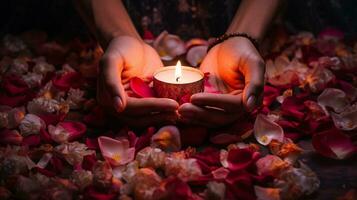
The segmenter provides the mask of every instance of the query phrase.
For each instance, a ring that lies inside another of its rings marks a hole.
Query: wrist
[[[210,41],[209,48],[208,46],[207,52],[213,47],[218,44],[222,43],[227,40],[238,37],[246,39],[250,41],[258,51],[259,49],[259,45],[258,40],[257,40],[248,34],[243,32],[236,32],[232,33],[228,33],[224,34],[219,37],[216,38]]]

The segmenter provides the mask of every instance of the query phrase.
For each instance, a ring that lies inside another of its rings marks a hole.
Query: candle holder
[[[182,75],[183,81],[178,78],[174,78],[175,66],[169,66],[160,69],[154,73],[153,85],[155,93],[158,97],[165,98],[169,98],[180,102],[183,97],[189,97],[195,93],[199,93],[204,91],[204,74],[200,70],[190,67],[182,66]],[[172,78],[167,76],[172,74]]]

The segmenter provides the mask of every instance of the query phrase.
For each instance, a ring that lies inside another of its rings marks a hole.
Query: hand
[[[179,108],[179,112],[183,120],[192,123],[207,126],[214,127],[226,125],[239,119],[243,115],[245,111],[251,111],[261,103],[263,97],[263,93],[265,66],[264,62],[259,53],[252,43],[247,38],[241,37],[233,37],[213,47],[208,53],[201,64],[200,69],[204,72],[210,72],[209,81],[215,88],[224,94],[219,94],[201,93],[193,95],[190,103],[184,104]]]
[[[136,76],[148,81],[156,69],[163,66],[162,62],[154,49],[143,42],[133,37],[127,36],[121,36],[113,39],[106,50],[101,60],[97,89],[97,98],[99,103],[105,108],[115,114],[125,123],[129,125],[142,126],[151,125],[168,121],[173,121],[176,117],[176,111],[178,107],[178,103],[174,100],[162,98],[162,99],[147,98],[137,99],[139,98],[128,97],[126,93],[129,89],[129,82],[131,78]]]

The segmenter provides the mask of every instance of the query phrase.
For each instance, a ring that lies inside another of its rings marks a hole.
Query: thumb
[[[117,112],[121,112],[125,109],[127,100],[126,94],[124,88],[122,84],[121,76],[123,69],[123,65],[124,63],[122,58],[120,54],[113,55],[105,54],[102,58],[100,64],[100,72],[103,77],[104,81],[103,79],[105,89],[109,94],[109,98],[110,98],[109,102],[113,102],[112,103],[114,107]]]
[[[260,57],[256,59],[250,58],[248,61],[246,66],[244,70],[245,82],[245,86],[243,92],[243,103],[247,110],[250,111],[254,110],[258,105],[260,101],[259,100],[263,94],[264,84],[265,63],[263,61]]]

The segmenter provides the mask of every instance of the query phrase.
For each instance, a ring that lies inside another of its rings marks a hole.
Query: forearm
[[[140,36],[136,30],[134,25],[131,20],[121,0],[74,0],[75,5],[78,11],[84,20],[91,30],[96,36],[100,42],[102,46],[106,47],[111,39],[117,36],[131,36],[140,39]]]
[[[261,40],[279,5],[280,0],[243,0],[237,12],[234,17],[234,18],[227,31],[227,33],[238,32],[243,32],[248,34],[256,39]]]

